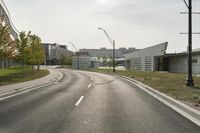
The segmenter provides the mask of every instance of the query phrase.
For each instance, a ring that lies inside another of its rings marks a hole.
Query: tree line
[[[3,22],[3,17],[0,17],[0,60],[3,61],[8,61],[8,63],[10,59],[14,59],[19,61],[21,62],[22,70],[24,69],[25,64],[33,66],[32,67],[32,71],[34,67],[34,65],[37,65],[37,70],[39,70],[39,65],[43,63],[44,63],[45,56],[45,52],[43,47],[42,45],[42,41],[40,37],[31,33],[30,31],[28,32],[23,31],[19,33],[19,34],[18,38],[13,41],[11,38],[11,30],[9,26]]]

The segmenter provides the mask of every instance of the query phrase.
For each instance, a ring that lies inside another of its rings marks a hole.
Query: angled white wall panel
[[[4,16],[4,22],[10,26],[11,28],[11,33],[14,38],[17,38],[18,36],[19,31],[18,33],[18,31],[13,24],[11,19],[10,14],[3,0],[0,0],[0,16]]]
[[[154,59],[156,59],[153,57],[164,55],[166,52],[167,47],[168,43],[169,42],[164,42],[166,43],[163,43],[149,47],[142,49],[138,51],[133,52],[125,55],[125,59],[128,60],[130,60],[130,69],[141,70],[145,70],[154,71],[155,67],[154,65],[155,65]],[[136,63],[135,59],[136,61],[140,63]],[[139,68],[138,66],[141,64],[141,65]],[[139,58],[140,60],[139,62],[138,60]]]

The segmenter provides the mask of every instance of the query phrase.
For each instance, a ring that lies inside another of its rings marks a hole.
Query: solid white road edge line
[[[200,126],[200,121],[191,115],[184,111],[172,104],[167,101],[156,95],[150,91],[146,89],[142,86],[133,82],[134,81],[129,81],[134,84],[149,94],[155,98],[171,108],[183,116],[199,126]]]
[[[63,72],[62,74],[59,70],[58,73],[59,73],[57,77],[56,75],[56,78],[50,80],[51,82],[55,82],[56,80],[57,82],[60,81],[63,77]]]
[[[18,89],[11,91],[0,94],[0,98],[2,96],[8,95],[14,93],[20,92],[30,88],[36,87],[33,85],[32,86],[21,88],[23,89]]]
[[[60,74],[59,78],[55,81],[60,81],[63,77],[64,76],[63,73],[59,72]]]
[[[39,89],[40,88],[53,84],[55,83],[53,82],[48,84],[47,84],[33,88],[32,89],[28,89],[24,91],[11,95],[1,98],[0,97],[0,101],[1,101],[14,97],[28,92]]]
[[[78,106],[84,97],[85,96],[81,96],[80,98],[75,105]]]

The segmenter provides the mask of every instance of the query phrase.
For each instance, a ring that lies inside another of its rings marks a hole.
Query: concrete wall
[[[193,59],[197,59],[197,63],[193,63],[193,73],[196,74],[200,74],[200,54],[198,55],[193,56]]]
[[[170,60],[169,63],[169,72],[178,72],[182,73],[186,72],[188,67],[187,66],[187,60],[186,56],[179,56],[177,57],[170,57],[169,60]]]
[[[91,64],[91,68],[98,68],[100,66],[100,62],[98,61],[92,61]]]
[[[169,72],[173,72],[186,73],[188,72],[188,66],[187,55],[183,55],[181,56],[177,56],[169,57]],[[197,61],[198,62],[193,62],[193,65],[192,63],[193,67],[192,68],[193,74],[200,74],[200,54],[198,55],[193,55],[192,59]]]
[[[125,55],[125,59],[130,61],[130,69],[141,70],[145,70],[154,71],[155,69],[155,65],[154,67],[155,63],[154,58],[155,56],[159,56],[164,55],[167,48],[167,44],[168,44],[166,41],[165,43],[159,44],[151,47],[145,48],[141,50],[127,54]]]
[[[79,69],[86,69],[91,68],[91,58],[88,56],[80,56],[79,59]],[[73,56],[72,61],[72,67],[73,69],[77,69],[78,67],[78,61],[77,56]]]

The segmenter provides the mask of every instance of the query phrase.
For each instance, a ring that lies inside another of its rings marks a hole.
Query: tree
[[[9,63],[9,59],[13,57],[15,54],[15,52],[14,41],[12,41],[10,35],[11,35],[10,31],[10,27],[6,24],[3,23],[3,21],[4,17],[0,17],[0,60],[4,60],[2,61],[8,60]]]
[[[66,60],[66,65],[67,65],[71,66],[72,64],[72,55],[67,55]]]
[[[34,35],[29,35],[30,43],[30,45],[28,45],[25,51],[27,51],[27,58],[26,63],[31,65],[32,67],[32,72],[34,68],[34,66],[36,63],[36,59],[34,55],[34,51],[36,50],[36,43],[35,45],[36,41],[36,36]]]
[[[44,64],[45,56],[45,51],[43,45],[42,47],[42,42],[40,38],[38,37],[37,36],[36,45],[36,51],[34,51],[36,59],[37,70],[39,71],[40,68],[39,67],[43,62]]]
[[[21,61],[22,68],[22,72],[23,72],[24,66],[24,64],[27,58],[27,48],[30,43],[30,39],[29,36],[31,32],[30,31],[26,34],[27,33],[23,31],[21,32],[20,32],[18,40],[17,38],[16,41],[18,51],[18,55]]]
[[[30,39],[30,44],[27,48],[28,55],[27,58],[27,63],[31,65],[32,65],[32,71],[33,69],[33,65],[37,65],[37,69],[39,72],[39,66],[43,63],[44,63],[45,54],[44,49],[42,45],[41,40],[38,36],[34,35],[29,35]]]
[[[41,40],[38,36],[34,35],[31,35],[31,34],[30,30],[26,35],[26,32],[21,32],[19,36],[19,39],[16,40],[17,44],[19,58],[21,59],[22,67],[22,71],[24,67],[24,63],[26,63],[32,65],[32,71],[34,65],[37,65],[37,69],[39,72],[39,65],[43,63],[44,62],[45,52],[44,54],[44,49],[42,45]]]
[[[60,57],[60,64],[62,65],[66,65],[66,56],[62,53]]]
[[[68,54],[64,53],[66,54],[62,53],[60,57],[60,64],[63,65],[70,65],[68,66],[72,65],[72,55]]]

